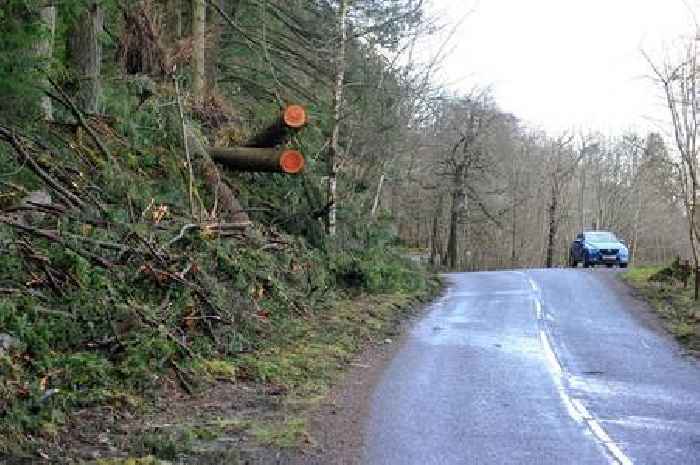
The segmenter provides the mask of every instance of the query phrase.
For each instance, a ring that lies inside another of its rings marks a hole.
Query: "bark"
[[[636,189],[637,199],[637,203],[634,216],[633,227],[633,236],[630,253],[630,265],[632,266],[636,264],[636,258],[638,247],[639,233],[639,229],[641,217],[642,205],[642,192],[641,187],[638,186]]]
[[[205,52],[206,44],[205,38],[206,20],[206,3],[202,0],[192,0],[193,14],[192,25],[193,43],[192,66],[192,91],[195,102],[200,103],[204,100],[206,88]]]
[[[510,264],[511,268],[515,268],[517,263],[517,249],[516,245],[517,233],[517,211],[516,198],[518,190],[518,175],[515,156],[513,157],[511,171],[511,178],[510,182],[511,186],[511,253]]]
[[[253,172],[273,172],[291,174],[296,174],[300,173],[304,166],[303,158],[299,152],[292,150],[285,150],[273,148],[253,148],[247,147],[225,148],[206,147],[207,151],[213,160],[235,170]]]
[[[44,34],[37,44],[36,48],[37,54],[42,62],[44,72],[48,72],[50,61],[53,55],[56,20],[56,6],[47,6],[40,9],[40,17],[45,29]],[[53,118],[52,102],[50,97],[45,95],[41,97],[40,106],[44,119],[52,122]],[[47,79],[43,79],[43,83],[47,89],[50,85]]]
[[[218,58],[220,54],[221,39],[221,35],[224,24],[223,19],[211,6],[208,14],[209,32],[206,43],[205,60],[205,76],[210,90],[216,90],[219,75],[218,70]],[[220,9],[225,10],[225,0],[214,0],[218,5]]]
[[[163,37],[166,43],[170,44],[174,43],[182,38],[182,0],[165,0],[164,23],[164,35]]]
[[[430,263],[431,267],[435,268],[441,258],[440,250],[439,237],[439,231],[440,217],[442,213],[442,208],[443,198],[441,194],[438,199],[438,203],[437,208],[433,217],[431,238],[430,242],[431,244],[431,248]]]
[[[431,242],[431,248],[430,263],[431,267],[436,268],[437,265],[440,258],[439,243],[438,244],[439,226],[439,220],[438,215],[435,215],[433,219],[432,231]]]
[[[375,218],[377,212],[382,191],[385,178],[385,174],[383,172],[380,177],[371,212],[371,218]]]
[[[332,237],[336,235],[337,203],[337,177],[339,146],[339,141],[345,72],[345,62],[347,35],[347,17],[349,6],[349,0],[341,0],[339,8],[338,17],[339,40],[338,53],[336,60],[336,73],[334,87],[334,119],[329,150],[328,161],[328,203],[329,207],[327,221],[327,234]]]
[[[517,223],[517,211],[516,206],[514,201],[512,207],[512,219],[511,217],[512,223],[511,232],[512,236],[511,241],[512,239],[511,260],[511,268],[516,268],[518,260],[517,253],[516,238],[517,240],[517,231],[516,227]]]
[[[553,260],[555,244],[558,226],[558,199],[559,195],[556,183],[552,185],[550,202],[548,210],[549,214],[549,224],[547,240],[546,254],[545,267],[550,269],[553,265]]]
[[[581,170],[581,182],[580,191],[579,206],[580,214],[579,227],[579,231],[583,231],[586,226],[585,203],[585,198],[587,175],[587,171],[584,163]]]
[[[460,165],[456,169],[453,181],[452,203],[450,215],[450,222],[447,252],[447,265],[452,270],[456,270],[458,263],[458,235],[459,225],[466,207],[466,194],[464,186],[465,173],[464,172],[464,167]]]
[[[78,108],[87,113],[98,113],[101,105],[102,94],[101,85],[101,71],[102,49],[100,38],[102,33],[104,20],[102,7],[95,1],[89,3],[86,9],[71,27],[68,33],[68,40],[69,60],[76,83],[77,90],[75,98]]]

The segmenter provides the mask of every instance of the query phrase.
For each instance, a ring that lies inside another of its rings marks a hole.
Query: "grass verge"
[[[647,301],[660,317],[666,329],[672,333],[676,339],[696,355],[700,355],[700,303],[694,301],[691,285],[686,290],[678,283],[672,281],[666,282],[654,282],[649,279],[660,271],[663,267],[636,267],[621,275],[623,280],[633,287]]]

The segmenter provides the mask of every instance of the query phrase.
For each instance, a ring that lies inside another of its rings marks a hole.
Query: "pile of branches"
[[[5,183],[24,197],[22,202],[0,211],[0,224],[15,229],[17,239],[0,243],[3,256],[21,259],[23,272],[11,281],[0,279],[0,294],[29,297],[47,303],[63,297],[81,285],[73,270],[51,259],[51,250],[63,250],[79,256],[93,266],[104,271],[113,283],[146,283],[148,287],[162,290],[166,296],[161,304],[161,310],[169,308],[168,294],[174,289],[186,290],[196,302],[182,329],[165,326],[137,304],[123,302],[123,296],[109,295],[109,288],[101,298],[112,305],[128,305],[140,324],[161,331],[178,346],[185,357],[197,357],[188,344],[187,329],[195,326],[208,335],[217,349],[224,350],[218,336],[225,331],[234,332],[241,323],[241,308],[223,305],[209,273],[210,265],[201,261],[201,255],[189,247],[197,234],[208,239],[222,237],[242,243],[256,241],[240,225],[212,221],[195,224],[186,212],[179,212],[172,206],[153,202],[140,212],[132,211],[129,221],[116,221],[110,197],[88,179],[98,172],[88,158],[79,156],[77,145],[71,143],[73,160],[69,160],[40,140],[12,128],[0,126],[0,140],[15,158],[16,165],[27,168],[42,184],[41,191],[32,191],[15,183]],[[50,305],[44,305],[43,311],[72,316]],[[117,343],[119,338],[116,334],[110,343]],[[120,167],[112,166],[110,170],[119,171]]]

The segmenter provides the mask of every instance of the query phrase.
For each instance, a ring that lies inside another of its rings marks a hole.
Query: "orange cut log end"
[[[282,153],[280,160],[280,167],[284,173],[292,174],[296,174],[302,171],[304,167],[305,163],[304,157],[299,151],[295,150],[287,150]]]
[[[303,106],[297,105],[290,105],[284,109],[283,116],[283,120],[286,126],[296,129],[303,127],[307,122],[307,115],[305,110]]]

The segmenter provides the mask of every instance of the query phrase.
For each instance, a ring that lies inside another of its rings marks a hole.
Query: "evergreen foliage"
[[[72,410],[107,404],[137,410],[160,390],[165,378],[177,380],[183,390],[202,389],[213,372],[235,378],[240,371],[264,382],[263,363],[256,363],[258,353],[308,334],[307,321],[323,320],[337,298],[358,293],[422,294],[430,290],[426,271],[406,259],[388,220],[371,220],[368,205],[375,194],[361,173],[378,165],[370,147],[399,141],[401,125],[392,123],[401,106],[402,73],[378,48],[395,49],[420,21],[420,5],[409,2],[358,2],[352,19],[355,36],[350,43],[347,122],[360,128],[356,142],[365,148],[354,171],[342,174],[341,236],[331,241],[323,233],[325,150],[331,123],[333,62],[335,52],[334,6],[329,2],[244,0],[223,3],[225,18],[209,3],[208,35],[220,34],[216,49],[206,51],[216,70],[206,101],[195,103],[190,97],[190,9],[172,11],[172,2],[100,2],[103,14],[101,83],[102,99],[97,113],[81,111],[72,59],[70,33],[92,2],[60,2],[52,58],[49,63],[34,51],[47,32],[38,17],[42,3],[11,0],[0,5],[0,293],[0,332],[19,343],[0,354],[0,453],[27,451],[67,430]],[[303,103],[312,116],[308,128],[290,135],[289,143],[307,155],[304,175],[224,173],[254,223],[248,234],[221,235],[214,227],[218,199],[207,190],[204,178],[192,179],[197,213],[193,217],[181,115],[212,145],[236,145],[264,129],[287,103]],[[47,91],[52,97],[54,122],[41,121],[40,101]],[[43,207],[25,202],[28,194],[39,191],[50,194],[52,201]],[[296,377],[316,368],[302,365],[293,369]],[[357,341],[343,350],[358,350]]]

